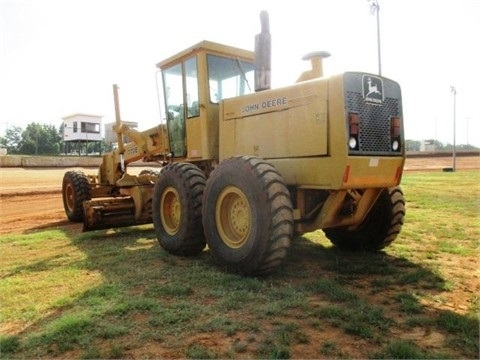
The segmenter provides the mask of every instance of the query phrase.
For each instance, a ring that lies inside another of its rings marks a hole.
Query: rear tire
[[[64,175],[62,183],[62,195],[65,212],[70,221],[81,222],[84,220],[84,212],[83,205],[84,201],[91,199],[90,185],[87,177],[82,171],[67,171]]]
[[[405,210],[405,201],[401,187],[392,187],[383,190],[364,222],[358,229],[351,231],[341,228],[324,229],[325,236],[335,245],[343,249],[350,250],[360,250],[375,251],[383,249],[392,243],[400,232],[404,222]]]
[[[219,265],[229,271],[246,275],[253,275],[269,273],[281,264],[286,256],[293,234],[293,211],[289,192],[281,176],[272,165],[258,158],[245,156],[231,158],[223,162],[216,167],[207,181],[203,199],[203,223],[208,244],[214,258]]]
[[[152,202],[152,215],[155,232],[160,245],[167,251],[173,254],[187,256],[198,254],[203,250],[206,244],[201,219],[202,197],[205,186],[205,176],[199,168],[189,163],[174,163],[164,167],[158,177],[154,187]]]

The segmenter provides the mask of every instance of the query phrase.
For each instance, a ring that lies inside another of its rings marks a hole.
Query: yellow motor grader
[[[229,271],[250,275],[268,273],[281,264],[294,236],[321,229],[334,245],[350,249],[379,250],[389,245],[400,233],[405,213],[405,202],[400,186],[405,156],[401,89],[395,81],[369,73],[348,72],[328,77],[323,77],[322,60],[329,53],[317,51],[304,57],[313,64],[292,86],[270,89],[270,37],[267,13],[261,12],[262,32],[255,37],[255,52],[207,41],[203,41],[157,64],[162,74],[165,122],[141,133],[121,123],[117,88],[114,84],[114,96],[118,149],[105,154],[97,175],[87,175],[78,171],[65,172],[62,189],[65,212],[70,221],[84,221],[84,231],[152,223],[160,245],[171,254],[196,255],[207,246],[218,264]],[[160,163],[159,171],[146,170],[135,176],[128,173],[128,165],[138,160]],[[123,143],[126,135],[132,142]]]

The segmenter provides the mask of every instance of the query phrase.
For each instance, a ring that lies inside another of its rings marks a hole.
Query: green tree
[[[34,122],[27,125],[27,128],[21,133],[21,140],[18,153],[32,155],[56,155],[60,154],[62,136],[55,126],[46,124],[41,125]]]
[[[113,147],[111,143],[107,143],[104,138],[100,141],[97,141],[89,143],[88,144],[88,153],[91,154],[93,153],[101,155],[107,152],[113,151]]]
[[[5,132],[5,136],[0,138],[0,144],[4,146],[9,154],[17,154],[19,153],[22,140],[22,128],[17,126],[13,126],[8,128],[7,128]]]
[[[409,151],[420,151],[420,147],[421,143],[420,141],[412,140],[406,140],[406,150]]]
[[[42,125],[45,132],[46,142],[45,146],[43,146],[43,152],[41,153],[56,155],[60,154],[61,147],[61,143],[63,138],[62,134],[59,129],[52,125]]]
[[[109,142],[107,142],[104,138],[102,141],[102,153],[110,152],[114,150],[114,148],[113,143]]]
[[[42,144],[43,132],[40,124],[32,123],[27,126],[26,130],[22,132],[22,139],[19,150],[21,154],[25,154],[30,155],[34,154],[35,155],[39,154],[38,150],[38,146]]]
[[[470,144],[463,144],[459,145],[459,147],[461,150],[471,151],[474,150],[478,150],[478,147],[475,146]]]
[[[434,144],[435,148],[437,151],[444,150],[444,144],[441,142],[437,140],[434,140]]]

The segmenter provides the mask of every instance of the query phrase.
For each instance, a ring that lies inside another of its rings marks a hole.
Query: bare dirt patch
[[[57,226],[72,226],[67,220],[64,212],[61,191],[61,183],[65,169],[44,169],[2,168],[0,178],[0,235],[12,233],[20,233],[40,228],[53,228]]]
[[[420,170],[418,171],[427,170],[441,170],[445,168],[453,167],[453,156],[447,157],[407,157],[404,169],[407,171]],[[458,156],[455,158],[456,168],[460,170],[473,169],[480,169],[480,156]]]
[[[96,174],[97,168],[72,168],[68,169],[60,168],[1,168],[0,173],[0,234],[20,233],[42,228],[72,227],[81,231],[81,225],[72,223],[67,220],[64,210],[61,192],[63,176],[67,170],[80,170],[88,174]],[[141,170],[133,168],[132,173],[136,173]]]

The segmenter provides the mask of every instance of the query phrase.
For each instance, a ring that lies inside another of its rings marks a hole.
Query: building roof
[[[99,118],[103,118],[103,116],[101,115],[90,114],[84,113],[73,113],[73,114],[66,116],[62,117],[62,120],[66,120],[74,117],[81,116],[92,117]]]

